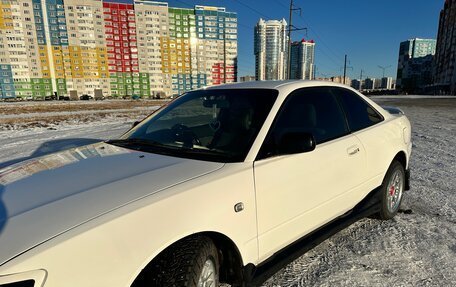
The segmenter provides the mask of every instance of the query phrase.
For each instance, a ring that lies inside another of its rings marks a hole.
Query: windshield
[[[159,111],[149,117],[125,134],[118,140],[111,140],[111,144],[120,145],[125,147],[149,152],[196,159],[221,162],[240,162],[244,160],[277,97],[278,91],[266,89],[240,89],[212,90],[191,91],[180,97]]]

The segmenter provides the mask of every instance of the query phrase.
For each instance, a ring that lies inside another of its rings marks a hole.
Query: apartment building
[[[38,1],[26,0],[19,1],[3,1],[1,5],[2,14],[0,26],[0,88],[2,97],[32,97],[36,95],[52,95],[52,86],[47,52],[42,43],[43,38],[41,32],[43,27],[42,18],[36,12],[34,8],[38,7],[42,4]]]
[[[265,21],[261,18],[254,29],[254,43],[255,65],[255,72],[256,80],[283,80],[287,79],[287,50],[288,46],[287,25],[286,19],[278,20],[271,20]]]
[[[436,40],[432,39],[426,39],[414,38],[400,43],[398,63],[397,74],[397,88],[399,91],[411,93],[417,92],[425,86],[432,84],[432,68],[434,56],[436,49]]]
[[[172,94],[171,83],[171,78],[169,74],[169,69],[165,74],[165,69],[163,60],[166,55],[166,64],[169,60],[169,55],[164,53],[163,45],[169,42],[169,21],[168,4],[163,2],[143,1],[135,1],[135,13],[136,21],[138,57],[140,73],[141,96],[163,97],[167,94],[168,95]]]
[[[296,79],[313,80],[315,67],[314,63],[315,55],[315,43],[313,40],[309,40],[301,39],[303,40],[291,43],[290,56],[290,75],[289,79]]]
[[[443,8],[440,13],[438,33],[436,45],[436,51],[434,60],[433,75],[434,84],[436,92],[441,93],[456,95],[456,74],[455,59],[454,55],[456,54],[456,35],[454,32],[456,28],[456,0],[446,0]]]
[[[168,7],[168,3],[145,0],[20,0],[15,1],[0,1],[0,98],[21,97],[41,97],[53,95],[67,95],[72,91],[77,91],[78,95],[87,94],[93,95],[95,90],[100,89],[105,96],[122,97],[140,96],[145,97],[166,97],[204,86],[233,82],[237,80],[237,13],[228,12],[222,7],[195,6],[193,9]]]

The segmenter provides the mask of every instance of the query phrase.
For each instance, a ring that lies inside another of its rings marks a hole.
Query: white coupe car
[[[218,86],[189,92],[173,101],[142,121],[118,139],[72,149],[29,160],[0,170],[0,287],[83,287],[212,286],[225,282],[235,286],[258,285],[279,268],[337,231],[366,216],[389,220],[398,212],[403,193],[409,186],[409,160],[411,152],[411,126],[405,115],[398,109],[384,109],[351,88],[327,82],[307,81],[287,81],[283,82],[255,82]]]

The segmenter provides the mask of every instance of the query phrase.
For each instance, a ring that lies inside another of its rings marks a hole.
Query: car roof
[[[327,81],[305,80],[285,80],[281,81],[254,81],[238,83],[233,83],[214,86],[203,88],[206,89],[252,89],[276,89],[278,90],[282,88],[290,88],[294,89],[304,87],[327,86],[334,86],[346,88],[350,88],[348,86],[341,84]]]

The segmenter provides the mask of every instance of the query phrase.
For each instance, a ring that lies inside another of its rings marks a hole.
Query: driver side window
[[[297,90],[288,96],[277,116],[265,142],[260,152],[260,157],[265,158],[278,155],[277,147],[282,137],[288,133],[303,132],[313,134],[317,145],[348,134],[349,132],[344,115],[337,101],[328,88],[322,87],[317,88],[306,88]]]

